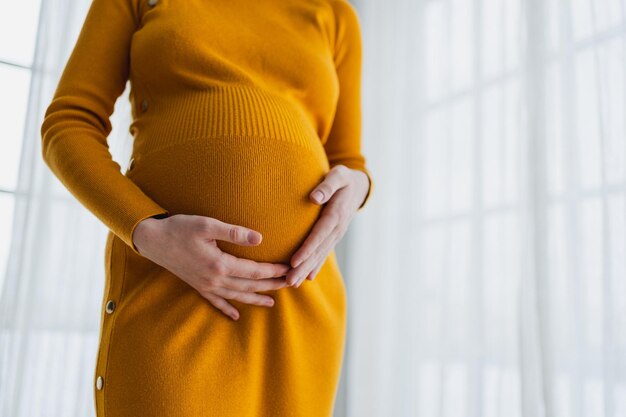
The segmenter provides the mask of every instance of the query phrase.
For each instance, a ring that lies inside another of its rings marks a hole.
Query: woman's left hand
[[[287,282],[294,287],[299,287],[305,278],[312,280],[321,268],[328,255],[345,233],[353,217],[362,203],[369,189],[369,179],[363,171],[350,168],[344,165],[335,165],[328,173],[323,181],[315,187],[309,196],[312,201],[318,204],[326,204],[321,213],[311,232],[302,245],[292,256],[290,263],[292,267],[286,275]]]

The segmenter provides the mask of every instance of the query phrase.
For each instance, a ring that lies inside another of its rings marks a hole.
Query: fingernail
[[[248,242],[251,243],[256,243],[257,238],[256,237],[256,233],[255,233],[252,231],[248,231],[247,238]]]
[[[303,259],[296,259],[295,261],[294,259],[294,264],[293,268],[296,268],[302,263]]]
[[[238,315],[233,313],[231,316],[233,319],[233,320],[237,320],[239,316]]]
[[[318,202],[318,203],[322,201],[324,197],[323,193],[319,190],[317,190],[313,195],[314,200]]]

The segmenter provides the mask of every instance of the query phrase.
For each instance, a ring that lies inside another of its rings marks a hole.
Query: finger
[[[315,277],[322,267],[324,263],[323,261],[319,263],[307,277],[309,280],[313,281]]]
[[[339,240],[341,235],[339,227],[333,231],[332,236],[323,243],[321,248],[316,257],[315,261],[310,264],[316,266],[305,277],[315,276],[324,263],[336,244]],[[306,278],[303,276],[296,285],[298,288]]]
[[[274,299],[268,295],[263,294],[259,294],[251,292],[244,292],[233,290],[223,287],[217,287],[213,292],[222,297],[228,299],[232,299],[248,304],[270,307],[274,305]]]
[[[226,223],[214,218],[207,217],[203,230],[213,239],[225,241],[240,245],[249,246],[256,245],[260,243],[262,239],[262,235],[257,231],[242,226]]]
[[[324,258],[322,250],[321,252],[316,252],[315,256],[311,257],[311,261],[308,264],[303,270],[304,272],[299,275],[294,285],[295,288],[299,288],[304,281],[311,273],[316,266],[322,262]]]
[[[207,300],[213,305],[225,314],[230,317],[234,320],[238,320],[239,316],[238,310],[231,304],[224,299],[218,296],[211,293],[208,293],[204,295]]]
[[[348,185],[347,173],[345,171],[347,167],[338,165],[332,168],[328,173],[322,182],[315,187],[310,194],[310,198],[317,204],[322,204],[328,201],[336,191],[345,186]]]
[[[248,278],[257,280],[275,277],[283,277],[290,269],[289,265],[277,263],[259,262],[244,258],[239,258],[229,253],[223,252],[222,255],[222,259],[225,265],[228,269],[230,275],[242,278]]]
[[[337,216],[328,215],[327,213],[323,213],[313,227],[311,231],[299,249],[292,255],[291,262],[292,267],[296,268],[306,259],[310,257],[321,243],[326,239],[338,224]]]
[[[298,278],[295,284],[295,288],[299,288],[302,283],[311,273],[318,264],[322,263],[326,256],[325,251],[319,251],[316,255],[311,262],[306,268],[304,273]]]
[[[220,284],[227,288],[245,292],[251,292],[275,290],[289,286],[284,278],[271,278],[258,280],[229,276],[224,279]]]
[[[290,271],[287,277],[288,284],[297,288],[319,261],[321,263],[322,257],[326,257],[331,248],[335,245],[337,233],[340,227],[336,226],[316,250],[303,262],[296,268],[292,272]]]

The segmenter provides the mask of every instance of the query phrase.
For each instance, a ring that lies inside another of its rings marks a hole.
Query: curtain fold
[[[93,377],[99,332],[100,309],[104,287],[104,248],[107,229],[74,199],[47,168],[41,157],[40,128],[44,113],[52,97],[62,70],[74,45],[90,2],[83,0],[42,0],[40,12],[16,197],[15,214],[8,263],[3,287],[0,293],[0,416],[94,416],[93,391]],[[116,105],[112,121],[114,128],[109,138],[110,152],[125,170],[133,141],[127,127],[130,122],[130,108],[127,88]]]
[[[350,417],[379,416],[512,416],[586,417],[626,415],[626,168],[626,70],[626,3],[616,0],[399,0],[388,2],[356,0],[364,31],[364,154],[369,156],[370,168],[379,185],[369,207],[353,222],[346,245],[349,301],[349,339],[345,370],[345,415]]]

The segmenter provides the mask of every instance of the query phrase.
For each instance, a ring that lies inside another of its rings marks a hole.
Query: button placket
[[[110,338],[113,332],[113,324],[115,320],[114,312],[117,311],[117,304],[122,297],[123,289],[118,287],[119,283],[111,280],[108,295],[104,307],[105,316],[103,321],[102,334],[103,339],[98,351],[98,362],[97,369],[95,373],[94,387],[97,394],[96,401],[96,406],[98,411],[103,410],[104,404],[101,396],[104,392],[105,377],[107,377],[109,348],[105,348],[110,342]],[[111,246],[109,247],[111,259],[111,277],[120,275],[123,279],[125,275],[125,262],[118,262],[113,260],[120,256],[125,256],[126,252],[126,247],[121,245],[120,240],[112,234],[108,242]],[[121,249],[122,253],[118,253]],[[121,272],[119,268],[122,268]],[[121,285],[123,286],[123,280]]]

